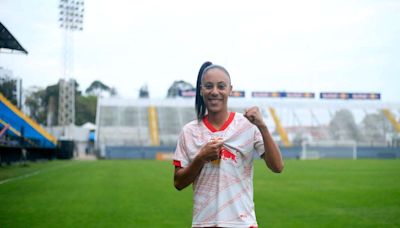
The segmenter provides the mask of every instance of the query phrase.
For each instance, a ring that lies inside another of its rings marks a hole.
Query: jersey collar
[[[203,117],[203,122],[208,129],[212,132],[222,131],[226,129],[230,124],[233,120],[235,115],[235,112],[230,112],[230,113],[229,117],[221,127],[218,131],[209,121],[207,117],[207,115]]]

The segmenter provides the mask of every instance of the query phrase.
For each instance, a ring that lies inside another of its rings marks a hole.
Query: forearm
[[[265,153],[263,155],[263,159],[265,160],[266,164],[270,170],[271,169],[274,172],[279,173],[283,171],[284,166],[280,150],[276,143],[274,141],[266,126],[261,126],[263,127],[259,127],[260,132],[262,136],[264,144],[264,149]]]
[[[185,188],[195,181],[201,170],[206,162],[202,161],[199,157],[196,157],[187,167],[183,168],[176,168],[175,174],[174,177],[174,184],[176,189],[181,190]]]

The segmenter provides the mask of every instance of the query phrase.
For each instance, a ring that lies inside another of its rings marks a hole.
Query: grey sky
[[[74,33],[74,76],[84,90],[94,80],[98,79],[111,86],[116,87],[122,97],[137,97],[138,90],[144,83],[149,86],[151,98],[164,98],[172,81],[181,79],[195,84],[198,69],[203,62],[209,60],[226,67],[231,75],[234,89],[246,91],[248,96],[251,91],[272,91],[317,92],[326,91],[351,92],[380,92],[384,101],[400,101],[400,1],[380,0],[292,1],[238,1],[222,0],[186,1],[168,0],[135,1],[121,0],[108,1],[102,0],[85,0],[84,32]],[[22,78],[24,87],[35,85],[44,86],[56,83],[62,75],[63,37],[58,21],[58,0],[0,0],[0,20],[16,37],[28,51],[30,55],[0,54],[0,66],[12,70],[15,75]]]

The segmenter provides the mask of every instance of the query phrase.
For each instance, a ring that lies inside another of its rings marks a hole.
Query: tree
[[[42,125],[46,124],[47,114],[47,109],[44,103],[45,98],[46,90],[38,87],[31,87],[28,92],[27,90],[27,95],[25,100],[25,104],[28,109],[28,114],[31,118],[37,122]]]
[[[97,97],[93,96],[76,96],[75,109],[76,121],[75,119],[76,125],[81,125],[87,122],[95,123],[96,115],[97,101]]]
[[[194,86],[189,83],[182,80],[177,80],[179,81],[174,81],[173,83],[168,90],[167,97],[174,97],[179,96],[179,92],[182,91],[187,90],[191,90],[195,88]]]
[[[382,141],[381,142],[386,140],[386,133],[390,132],[391,128],[390,122],[387,119],[382,112],[378,113],[371,113],[366,115],[362,120],[360,128],[362,129],[363,139],[368,142],[378,141]]]
[[[15,94],[14,96],[16,85],[16,80],[14,80],[7,78],[8,79],[0,83],[0,91],[3,95],[5,97],[13,104],[17,106],[17,102],[18,104]]]
[[[59,83],[56,84],[47,86],[45,89],[39,88],[35,88],[31,89],[32,91],[28,92],[25,103],[29,110],[30,117],[40,124],[50,126],[57,125],[58,115],[59,89]],[[96,109],[97,101],[97,97],[91,96],[82,96],[81,90],[79,92],[79,85],[75,80],[75,124],[79,125],[83,124],[87,122],[95,122]]]
[[[117,96],[118,94],[117,89],[115,87],[111,87],[109,93],[111,97]]]
[[[149,98],[149,93],[147,85],[144,85],[140,88],[139,93],[139,98]]]
[[[358,141],[360,137],[359,130],[356,123],[353,115],[350,111],[346,109],[343,109],[336,112],[329,125],[329,130],[332,136],[335,140],[354,140]]]
[[[110,87],[106,85],[100,81],[97,80],[91,83],[91,84],[85,91],[86,94],[93,96],[101,97],[108,93],[109,96],[113,96],[117,95],[117,91],[116,88],[112,87]]]
[[[52,126],[57,124],[58,116],[58,112],[59,92],[59,83],[52,85],[46,87],[44,98],[44,105],[47,109],[47,114],[46,121],[47,119],[46,125],[48,126]]]
[[[33,119],[39,123],[43,125],[51,125],[55,124],[57,119],[58,113],[58,107],[59,87],[59,83],[52,85],[48,86],[44,89],[36,87],[31,88],[27,93],[25,104],[29,110],[29,116]],[[52,116],[48,119],[48,115]]]

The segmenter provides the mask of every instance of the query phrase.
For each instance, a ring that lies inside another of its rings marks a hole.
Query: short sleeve
[[[187,148],[186,143],[184,130],[183,129],[177,141],[177,145],[173,158],[173,165],[176,167],[185,167],[188,165],[189,161],[189,160],[187,152]]]
[[[260,157],[261,156],[265,153],[264,142],[261,133],[258,128],[254,127],[254,147]]]

